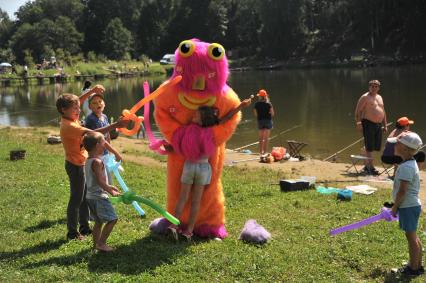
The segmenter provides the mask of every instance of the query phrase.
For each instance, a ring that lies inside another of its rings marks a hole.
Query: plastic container
[[[304,180],[299,179],[296,179],[292,180],[280,180],[279,184],[280,184],[281,191],[285,192],[294,191],[306,190],[309,189],[309,182]]]
[[[316,179],[316,177],[314,176],[301,176],[300,179],[305,181],[309,182],[309,184],[310,186],[315,185]]]

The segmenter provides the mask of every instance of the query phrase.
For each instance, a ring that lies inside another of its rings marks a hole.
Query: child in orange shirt
[[[81,240],[92,232],[88,224],[89,214],[89,210],[86,201],[86,194],[84,168],[85,162],[87,158],[87,154],[82,145],[83,135],[91,130],[81,126],[79,121],[80,105],[91,95],[97,93],[103,93],[105,90],[103,86],[97,85],[79,97],[73,94],[66,93],[59,96],[56,102],[56,106],[58,111],[62,116],[60,127],[60,134],[65,153],[65,168],[69,177],[70,185],[70,198],[67,210],[67,238]],[[117,128],[126,126],[128,122],[120,119],[117,122],[105,127],[95,130],[98,132],[105,133]],[[105,147],[114,154],[117,160],[121,160],[121,156],[106,142]],[[81,228],[77,231],[78,221]]]

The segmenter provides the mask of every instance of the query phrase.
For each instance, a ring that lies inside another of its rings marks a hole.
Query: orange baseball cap
[[[414,124],[414,121],[412,120],[410,120],[406,117],[402,117],[398,119],[397,122],[398,124],[402,126],[406,126]]]
[[[267,94],[266,90],[262,89],[260,90],[259,91],[257,95],[258,96],[262,97],[266,97],[267,95]]]

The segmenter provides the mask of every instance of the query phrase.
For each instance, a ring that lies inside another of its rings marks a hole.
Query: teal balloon
[[[109,172],[113,172],[117,180],[124,192],[128,192],[130,190],[129,189],[122,178],[119,172],[119,168],[121,164],[121,162],[116,162],[113,156],[112,155],[108,155],[106,165],[106,167]],[[139,205],[137,202],[133,202],[132,204],[135,209],[141,216],[145,216],[145,212],[143,210]]]

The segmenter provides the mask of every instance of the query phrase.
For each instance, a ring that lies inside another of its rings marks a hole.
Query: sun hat
[[[422,145],[422,141],[418,134],[413,132],[407,132],[403,133],[397,137],[389,138],[386,140],[390,143],[394,143],[399,142],[412,149],[418,150]]]
[[[267,95],[267,94],[266,90],[262,89],[260,90],[259,91],[257,95],[258,96],[262,97],[266,97]]]
[[[397,121],[398,124],[402,126],[406,126],[414,124],[414,121],[413,120],[409,120],[408,118],[404,116],[404,117],[399,118]]]

